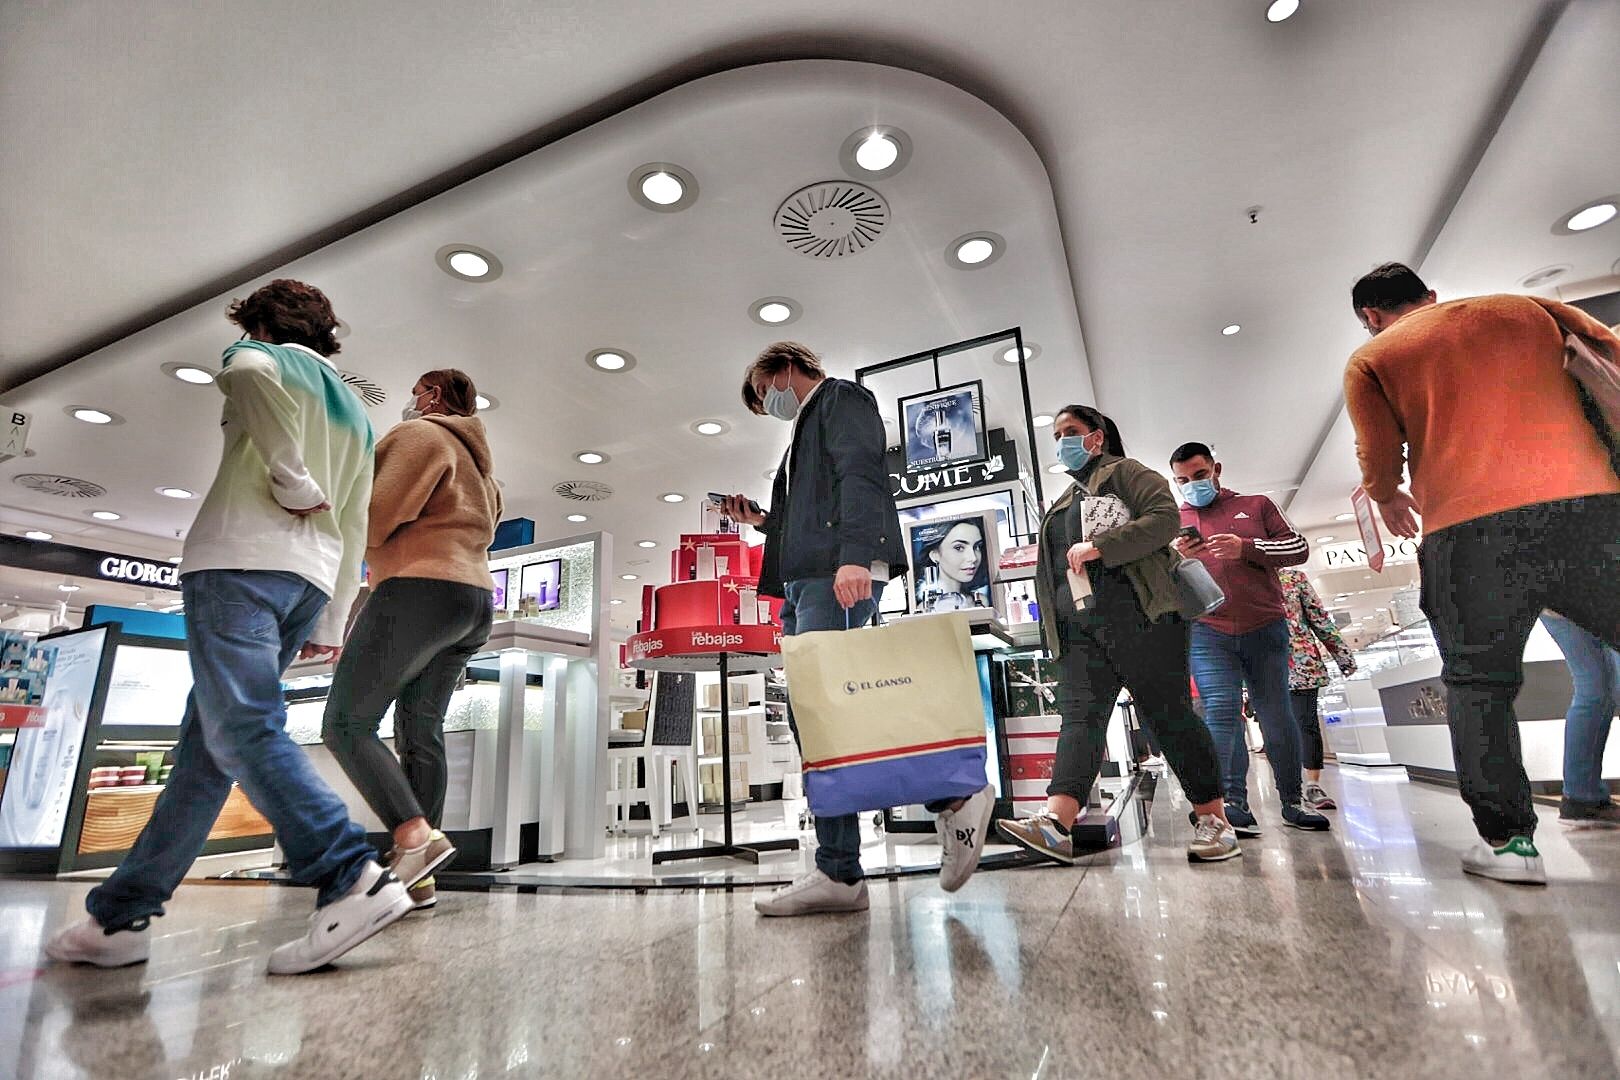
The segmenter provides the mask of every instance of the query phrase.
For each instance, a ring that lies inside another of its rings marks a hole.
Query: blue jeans
[[[269,820],[286,855],[294,882],[319,887],[318,907],[336,900],[351,888],[374,853],[341,799],[321,780],[304,751],[288,738],[281,678],[327,603],[328,596],[296,574],[260,571],[198,571],[182,578],[187,643],[194,684],[181,725],[172,774],[138,840],[114,873],[87,896],[86,909],[104,928],[117,929],[159,914],[202,849],[236,779],[255,808]]]
[[[877,610],[884,582],[873,581],[873,597],[846,611],[834,595],[832,578],[812,578],[788,582],[784,589],[785,597],[780,616],[784,637],[801,633],[858,628],[870,622]],[[860,880],[864,875],[860,860],[860,828],[858,814],[815,818],[818,845],[815,858],[816,866],[834,880],[850,883]],[[799,736],[789,700],[788,716],[796,741]]]
[[[1568,800],[1585,803],[1601,803],[1610,801],[1610,792],[1602,777],[1602,759],[1612,720],[1620,699],[1620,654],[1571,621],[1548,613],[1540,619],[1563,653],[1574,684],[1574,693],[1567,712],[1564,743],[1563,794]]]
[[[1282,619],[1240,635],[1228,635],[1197,621],[1191,631],[1190,665],[1203,705],[1203,718],[1214,739],[1223,771],[1223,790],[1226,801],[1247,807],[1249,756],[1242,730],[1242,691],[1245,683],[1265,741],[1265,749],[1284,806],[1296,805],[1301,797],[1300,735],[1292,710],[1288,677],[1289,641],[1287,619]]]

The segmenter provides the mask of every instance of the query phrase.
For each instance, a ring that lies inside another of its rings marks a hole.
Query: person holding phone
[[[1058,668],[1058,708],[1062,721],[1046,808],[1030,817],[997,823],[1001,834],[1032,853],[1069,865],[1078,860],[1071,835],[1100,770],[1109,722],[1122,688],[1129,688],[1142,725],[1156,736],[1165,758],[1181,782],[1194,811],[1195,833],[1188,850],[1189,861],[1222,861],[1242,854],[1236,835],[1224,816],[1218,759],[1211,735],[1192,710],[1187,663],[1188,625],[1181,617],[1171,570],[1178,561],[1168,546],[1177,528],[1176,504],[1162,475],[1126,455],[1115,423],[1090,406],[1069,405],[1056,412],[1053,431],[1060,461],[1074,481],[1046,512],[1040,527],[1036,585],[1044,640]],[[1090,518],[1121,521],[1113,528],[1087,535],[1087,501],[1113,502]],[[1070,576],[1090,585],[1091,603],[1077,604]]]
[[[1300,736],[1289,693],[1289,633],[1286,606],[1277,570],[1307,561],[1309,546],[1266,495],[1240,495],[1221,485],[1222,467],[1207,444],[1189,441],[1176,449],[1169,462],[1186,504],[1181,511],[1182,532],[1174,543],[1181,555],[1202,561],[1227,598],[1225,604],[1196,620],[1191,633],[1191,666],[1204,707],[1204,716],[1223,764],[1226,815],[1240,836],[1260,836],[1260,827],[1249,806],[1247,785],[1249,754],[1243,733],[1242,700],[1244,686],[1248,687],[1282,803],[1281,816],[1287,826],[1312,832],[1330,829],[1330,821],[1304,800],[1300,766]]]
[[[767,347],[745,371],[741,398],[750,412],[791,424],[790,444],[775,477],[769,513],[741,493],[723,500],[727,515],[761,530],[766,538],[758,592],[784,600],[780,617],[784,635],[862,627],[873,618],[886,583],[907,571],[907,554],[885,463],[886,437],[876,401],[868,389],[843,379],[828,378],[817,354],[797,342],[779,342]],[[816,819],[817,849],[813,871],[756,901],[756,910],[769,917],[866,910],[870,903],[860,860],[860,823],[856,814]],[[942,844],[941,888],[958,890],[976,870],[994,806],[994,790],[988,784],[972,797],[930,804]],[[789,721],[793,725],[790,686]]]

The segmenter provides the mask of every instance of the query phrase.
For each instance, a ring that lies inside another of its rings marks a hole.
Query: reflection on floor
[[[874,885],[869,915],[774,921],[755,918],[749,891],[444,894],[436,916],[407,919],[327,973],[281,980],[263,974],[267,950],[301,928],[310,900],[307,891],[242,883],[186,886],[157,928],[151,964],[119,972],[45,968],[38,947],[49,930],[77,914],[86,884],[0,882],[0,1077],[254,1077],[697,1076],[1124,1077],[1148,1072],[1205,1077],[1614,1077],[1620,1070],[1620,836],[1562,834],[1549,813],[1539,834],[1553,886],[1537,891],[1463,877],[1456,856],[1472,832],[1456,793],[1351,769],[1327,778],[1342,807],[1330,836],[1280,829],[1274,802],[1258,808],[1266,836],[1246,843],[1244,858],[1206,867],[1185,863],[1186,803],[1172,782],[1160,787],[1146,837],[1072,868],[1015,869],[978,876],[956,897],[941,895],[933,878],[908,876]]]

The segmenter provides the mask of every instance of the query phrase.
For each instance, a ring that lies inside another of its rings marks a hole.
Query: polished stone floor
[[[263,974],[267,950],[300,928],[311,902],[306,891],[262,884],[188,884],[159,923],[150,965],[113,973],[45,967],[38,947],[49,930],[77,914],[86,884],[0,882],[0,1077],[402,1077],[441,1080],[496,1076],[617,1077],[1195,1077],[1616,1077],[1620,1068],[1620,835],[1564,834],[1547,814],[1540,837],[1553,884],[1541,891],[1464,878],[1456,855],[1471,833],[1456,793],[1349,769],[1327,779],[1343,805],[1328,837],[1269,827],[1240,860],[1204,867],[1185,863],[1185,803],[1172,783],[1160,786],[1147,837],[1075,867],[984,872],[952,898],[927,877],[904,877],[874,886],[870,915],[767,922],[753,915],[750,891],[445,894],[435,916],[409,919],[349,956],[341,968],[290,980]],[[1276,826],[1275,805],[1260,808],[1263,825]]]

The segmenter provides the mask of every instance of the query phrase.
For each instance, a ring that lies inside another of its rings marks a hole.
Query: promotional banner
[[[0,848],[51,848],[61,844],[107,637],[105,627],[51,639],[49,643],[57,647],[56,663],[44,698],[45,718],[42,726],[19,731],[0,804]]]

